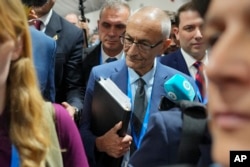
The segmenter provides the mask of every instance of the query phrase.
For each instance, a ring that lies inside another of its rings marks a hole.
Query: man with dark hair
[[[46,0],[22,0],[22,3],[27,6],[32,7],[32,6],[35,7],[39,7],[43,5],[48,1]]]
[[[200,74],[204,71],[201,71],[203,65],[207,60],[206,51],[206,47],[204,43],[204,40],[202,32],[203,20],[199,14],[197,10],[191,2],[188,2],[180,7],[177,13],[176,20],[176,26],[174,30],[176,37],[180,44],[180,49],[174,52],[161,57],[160,62],[163,64],[176,69],[196,79],[197,75],[195,74],[200,73]],[[205,99],[205,81],[202,75],[202,85],[197,82],[200,89],[201,96],[201,100],[207,101]]]

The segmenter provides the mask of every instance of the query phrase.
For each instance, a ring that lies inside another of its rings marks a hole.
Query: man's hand
[[[75,108],[68,103],[66,102],[62,102],[62,106],[66,109],[73,120],[74,120]]]
[[[120,128],[121,130],[122,124],[121,120],[119,123],[118,123],[111,129],[102,136],[96,138],[96,146],[99,152],[105,152],[109,155],[115,158],[118,158],[124,155],[130,148],[130,146],[132,142],[132,137],[129,135],[127,135],[123,137],[119,137],[119,134],[118,136],[117,132]]]

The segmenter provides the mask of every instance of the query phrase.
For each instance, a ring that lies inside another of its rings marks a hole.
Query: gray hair
[[[126,2],[122,0],[106,0],[104,4],[102,6],[100,10],[99,18],[101,18],[102,14],[105,9],[114,9],[118,10],[122,8],[127,8],[130,13],[131,13],[131,9],[127,2]]]

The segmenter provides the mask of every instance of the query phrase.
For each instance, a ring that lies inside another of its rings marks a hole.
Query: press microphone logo
[[[250,167],[250,151],[230,151],[230,167]]]
[[[176,74],[164,83],[164,89],[166,93],[168,98],[173,101],[185,100],[192,101],[193,101],[195,96],[195,92],[193,87],[187,79],[183,76],[179,74]]]

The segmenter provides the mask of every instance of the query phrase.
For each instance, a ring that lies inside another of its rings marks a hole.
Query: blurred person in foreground
[[[249,21],[247,21],[250,15],[249,16],[250,0],[244,0],[240,1],[234,0],[226,1],[228,0],[193,0],[201,11],[201,15],[205,14],[204,36],[208,45],[209,65],[205,68],[208,79],[208,107],[209,125],[213,140],[212,147],[213,160],[223,167],[228,167],[234,165],[230,163],[230,151],[235,150],[239,151],[246,150],[250,150],[250,84],[250,79],[249,75],[250,67],[250,59],[249,54],[250,50],[249,46],[250,42],[250,36]]]
[[[52,104],[43,100],[38,85],[32,58],[31,41],[27,17],[23,8],[20,0],[1,0],[0,3],[0,56],[0,141],[0,161],[1,167],[19,166],[24,167],[57,167],[61,166],[68,167],[87,167],[88,165],[83,147],[78,130],[68,113],[63,107],[57,104]]]

